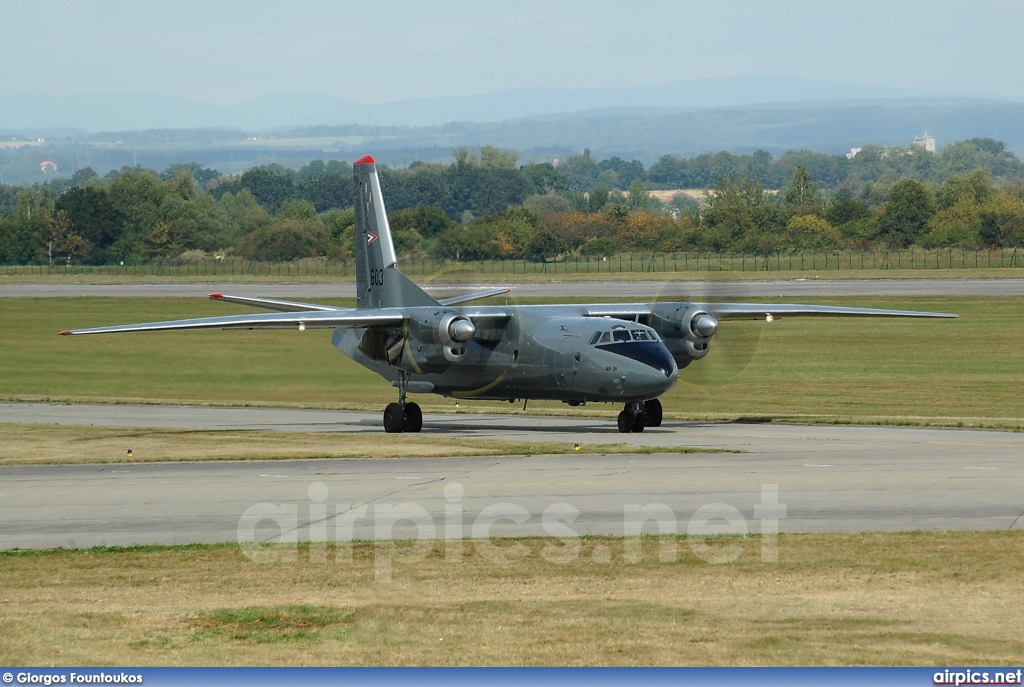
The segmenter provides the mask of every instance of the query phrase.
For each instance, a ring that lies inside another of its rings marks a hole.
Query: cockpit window
[[[589,344],[593,345],[628,342],[632,341],[637,342],[660,342],[661,340],[657,333],[652,330],[644,330],[638,329],[630,330],[620,326],[616,326],[610,331],[601,332],[599,331],[594,333],[591,338]]]

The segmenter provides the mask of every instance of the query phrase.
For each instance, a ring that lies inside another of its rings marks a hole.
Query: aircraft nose
[[[640,391],[646,395],[660,395],[673,388],[678,379],[679,371],[673,360],[670,357],[668,362],[665,366],[656,368],[652,367],[633,369],[633,381],[636,386],[640,387]]]

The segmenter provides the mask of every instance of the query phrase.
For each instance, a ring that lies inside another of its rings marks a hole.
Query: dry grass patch
[[[1024,662],[1024,614],[1019,612],[1024,590],[1024,535],[1020,532],[789,535],[779,538],[779,563],[761,562],[759,538],[721,538],[711,546],[740,544],[744,553],[733,563],[712,566],[694,555],[685,537],[674,540],[677,556],[670,562],[659,562],[659,539],[644,538],[641,563],[627,563],[623,538],[583,537],[579,556],[567,563],[551,563],[542,556],[549,539],[493,540],[496,546],[524,545],[527,555],[516,562],[494,563],[472,541],[464,541],[460,558],[448,559],[441,541],[417,563],[393,562],[391,582],[376,581],[374,545],[354,543],[350,562],[334,549],[300,547],[295,562],[267,564],[250,562],[235,545],[0,553],[0,664],[263,665],[1011,665]]]
[[[573,454],[574,446],[566,442],[521,442],[485,439],[435,437],[412,435],[386,435],[377,431],[364,434],[338,433],[300,433],[296,432],[130,428],[32,424],[0,424],[0,465],[61,464],[226,460],[272,460],[279,459],[452,457],[506,455]],[[601,454],[719,452],[723,450],[682,447],[638,447],[626,444],[588,445],[584,453]]]

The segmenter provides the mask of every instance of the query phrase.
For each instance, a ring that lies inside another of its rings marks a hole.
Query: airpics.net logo
[[[516,536],[539,536],[553,539],[540,549],[540,557],[553,564],[569,564],[583,556],[582,536],[575,525],[581,511],[570,503],[556,502],[535,513],[514,502],[498,502],[468,513],[464,505],[465,487],[454,480],[439,488],[444,507],[432,512],[419,503],[328,503],[329,489],[323,482],[312,482],[307,489],[307,503],[258,503],[249,507],[238,520],[237,541],[248,559],[262,564],[298,561],[299,539],[310,542],[309,560],[328,562],[326,543],[331,542],[335,564],[352,563],[354,540],[372,541],[376,581],[390,581],[393,563],[411,564],[427,558],[439,540],[444,542],[444,558],[451,563],[463,560],[463,546],[473,546],[478,555],[496,565],[508,565],[524,559],[531,551],[523,543],[494,543],[494,538]],[[696,558],[715,565],[737,561],[744,553],[743,545],[722,535],[760,534],[760,557],[763,562],[777,563],[779,522],[786,517],[786,506],[780,503],[778,484],[762,484],[759,501],[753,509],[755,528],[735,505],[714,502],[700,506],[683,523],[672,508],[662,503],[624,503],[622,509],[623,561],[630,565],[642,562],[642,535],[659,535],[658,558],[662,563],[677,561],[680,534],[687,534],[685,541]],[[611,563],[612,553],[608,546],[599,545],[587,551],[594,563]]]

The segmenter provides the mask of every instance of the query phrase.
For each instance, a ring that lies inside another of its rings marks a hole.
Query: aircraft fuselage
[[[492,329],[477,330],[477,336],[464,344],[456,363],[442,360],[439,344],[410,335],[415,325],[391,328],[390,334],[366,329],[335,330],[332,341],[342,352],[395,384],[406,373],[410,392],[429,392],[451,397],[503,400],[543,399],[564,401],[574,405],[590,402],[627,402],[654,399],[671,389],[679,378],[676,363],[655,330],[643,324],[608,318],[587,317],[563,305],[493,308],[502,312],[511,310],[512,316]],[[363,341],[377,334],[393,347],[391,357],[370,350]],[[434,315],[428,312],[410,318],[414,322]],[[476,308],[477,315],[487,308]]]

